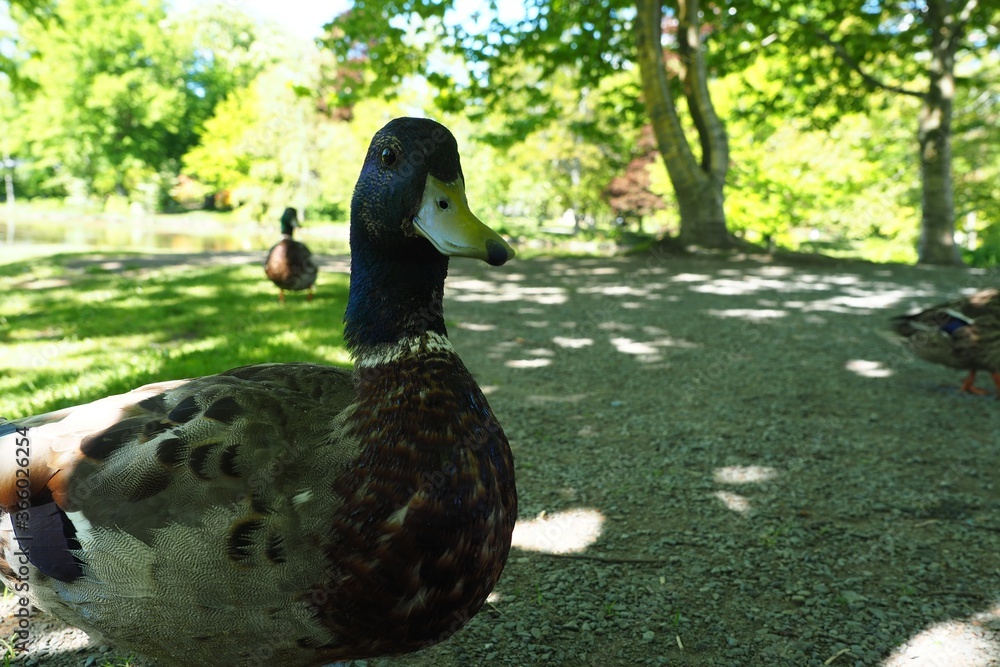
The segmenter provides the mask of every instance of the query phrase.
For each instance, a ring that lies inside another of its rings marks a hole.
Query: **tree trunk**
[[[685,67],[683,79],[688,105],[702,148],[701,164],[696,160],[680,123],[667,75],[661,42],[662,32],[662,6],[660,0],[636,0],[637,14],[634,25],[638,59],[644,99],[659,148],[677,197],[680,214],[680,236],[683,243],[718,248],[731,246],[732,240],[726,229],[723,190],[728,164],[728,145],[724,127],[716,115],[708,94],[706,69],[701,51],[698,18],[698,0],[680,0],[678,40]]]
[[[928,3],[928,23],[937,29],[931,30],[932,50],[929,69],[930,87],[924,100],[919,119],[918,139],[920,155],[920,171],[922,183],[922,217],[919,262],[923,264],[954,265],[963,263],[954,239],[955,226],[951,161],[951,127],[953,100],[955,91],[954,70],[954,55],[959,36],[953,32],[960,29],[949,15],[945,0],[933,0]]]
[[[939,125],[951,112],[951,101],[938,105],[928,100],[921,112],[919,131],[920,169],[922,184],[922,217],[919,250],[919,263],[945,265],[963,263],[954,239],[955,223],[954,218],[950,139],[948,129]]]

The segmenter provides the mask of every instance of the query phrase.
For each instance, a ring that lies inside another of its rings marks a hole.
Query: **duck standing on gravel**
[[[66,622],[155,660],[163,667],[318,667],[332,662],[412,652],[448,638],[479,612],[507,562],[517,509],[513,459],[507,439],[483,393],[449,341],[442,306],[449,257],[470,257],[499,267],[514,256],[513,249],[469,210],[455,137],[443,126],[427,119],[403,118],[391,121],[373,137],[351,202],[351,274],[344,335],[354,369],[307,363],[263,363],[195,379],[162,382],[61,411],[0,424],[0,581]]]
[[[310,251],[306,245],[293,239],[294,229],[301,226],[298,222],[296,209],[290,207],[285,209],[280,219],[281,225],[282,240],[270,249],[265,264],[265,270],[268,277],[279,289],[279,302],[285,303],[284,290],[299,291],[308,289],[307,300],[311,301],[313,297],[313,288],[318,272],[318,267]]]
[[[989,372],[997,388],[997,397],[1000,398],[1000,289],[990,288],[965,297],[937,305],[915,314],[895,317],[892,324],[894,332],[902,338],[906,346],[915,354],[926,361],[969,371],[960,388],[962,392],[985,394],[989,392],[974,385],[978,370]]]

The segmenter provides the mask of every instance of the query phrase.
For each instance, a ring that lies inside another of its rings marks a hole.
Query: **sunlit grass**
[[[290,294],[284,307],[277,301],[277,289],[266,279],[258,262],[243,266],[195,267],[164,264],[158,268],[142,268],[139,258],[111,264],[109,269],[89,261],[95,255],[64,254],[0,264],[0,366],[0,415],[11,418],[40,413],[130,390],[148,382],[213,374],[241,365],[270,361],[306,361],[345,364],[349,361],[342,339],[342,321],[347,294],[347,275],[321,273],[315,301],[308,303],[302,294]]]

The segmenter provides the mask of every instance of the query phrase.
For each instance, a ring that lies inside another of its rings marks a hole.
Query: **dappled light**
[[[1000,657],[1000,642],[990,629],[1000,625],[1000,607],[995,607],[990,610],[978,613],[968,620],[952,619],[933,624],[910,638],[905,644],[899,647],[882,663],[880,667],[931,667],[942,666],[981,667],[994,667]]]
[[[674,346],[677,344],[671,339],[662,339],[650,341],[639,341],[624,337],[616,337],[609,340],[615,348],[622,353],[633,356],[642,361],[648,362],[661,360],[663,356],[660,348]]]
[[[919,292],[900,290],[896,293],[871,293],[870,290],[857,289],[848,294],[825,299],[815,300],[809,302],[795,301],[785,302],[788,307],[798,307],[807,311],[825,311],[843,313],[856,313],[860,310],[875,312],[894,306],[902,301],[906,296],[919,296]]]
[[[722,278],[711,280],[692,287],[692,291],[730,296],[751,294],[766,289],[771,290],[782,286],[778,280],[770,280],[758,277],[749,276],[741,280]]]
[[[461,322],[456,325],[459,328],[470,331],[491,331],[495,329],[497,325],[466,322]]]
[[[632,356],[643,362],[657,361],[663,359],[663,348],[686,348],[697,347],[697,345],[688,341],[665,337],[644,341],[622,336],[609,338],[610,342],[618,352]]]
[[[502,302],[535,303],[543,305],[557,305],[565,303],[568,297],[565,289],[546,287],[525,287],[505,281],[491,282],[483,280],[452,280],[446,283],[446,293],[456,301],[479,301]]]
[[[638,288],[628,285],[611,285],[605,286],[581,288],[577,291],[582,294],[598,294],[606,296],[618,297],[627,296],[647,296],[651,293],[651,289],[645,288]]]
[[[580,403],[584,401],[588,398],[589,394],[583,393],[575,394],[547,395],[534,394],[527,397],[528,404],[536,405],[550,403]]]
[[[756,321],[774,319],[785,317],[789,312],[785,310],[769,309],[759,309],[732,308],[733,309],[715,310],[708,310],[707,313],[717,317],[742,319],[752,321]]]
[[[714,481],[721,484],[729,484],[736,485],[754,483],[759,483],[772,480],[778,476],[778,472],[774,467],[751,465],[749,466],[729,466],[716,469],[713,474]]]
[[[708,281],[712,279],[712,276],[705,274],[680,273],[669,278],[670,282],[687,283],[692,283]]]
[[[530,369],[546,367],[553,363],[551,359],[545,358],[536,358],[532,359],[513,359],[505,362],[508,367],[522,369]]]
[[[673,278],[675,282],[691,283],[691,291],[728,296],[745,296],[773,291],[782,297],[769,308],[751,309],[714,309],[710,312],[720,317],[735,317],[745,319],[767,319],[785,316],[790,308],[806,312],[823,311],[845,313],[856,313],[861,310],[872,312],[894,307],[908,299],[927,296],[927,290],[884,286],[874,289],[872,283],[853,276],[823,276],[802,272],[791,273],[786,267],[764,267],[756,271],[744,272],[737,278],[703,276],[699,274],[682,274]],[[815,298],[817,292],[839,292],[827,298]],[[796,293],[809,295],[809,299],[791,296]]]
[[[748,513],[751,509],[751,502],[744,496],[728,491],[717,491],[712,495],[716,498],[729,510],[739,513]]]
[[[757,484],[776,479],[779,474],[775,468],[767,466],[751,465],[747,466],[728,466],[717,468],[713,471],[713,481],[718,484],[737,485]],[[750,499],[745,495],[727,490],[718,490],[712,494],[726,509],[741,514],[747,514],[754,508]]]
[[[846,369],[862,377],[875,378],[884,378],[892,376],[894,372],[892,369],[885,367],[883,363],[879,361],[866,360],[860,359],[855,359],[847,362],[845,366]]]
[[[43,290],[66,287],[70,285],[71,281],[67,279],[51,278],[42,278],[40,279],[27,281],[18,287],[22,289],[35,290]]]
[[[350,362],[340,337],[347,276],[330,272],[322,276],[315,302],[281,306],[269,282],[261,279],[260,254],[216,255],[218,266],[193,269],[181,256],[131,256],[115,259],[104,257],[29,261],[6,281],[18,287],[5,290],[17,297],[6,301],[6,321],[0,328],[0,340],[6,347],[0,361],[0,414],[7,416],[50,410],[122,392],[152,381],[199,376],[250,363],[279,360],[316,361],[339,364]],[[25,292],[20,287],[34,276],[47,276],[68,282],[66,286]],[[32,407],[15,409],[6,404],[14,387],[29,389]],[[70,383],[55,379],[65,372],[75,378]],[[212,258],[198,257],[194,263],[203,265]],[[311,326],[300,326],[304,316]],[[44,313],[44,319],[30,313]]]
[[[512,546],[519,549],[552,554],[565,554],[582,552],[597,541],[601,536],[605,520],[604,514],[600,510],[591,508],[579,508],[551,513],[542,512],[534,519],[518,521],[514,530]]]
[[[574,338],[559,336],[552,337],[552,342],[561,347],[571,349],[579,349],[593,344],[595,342],[590,338]]]
[[[621,337],[611,338],[611,342],[617,350],[626,354],[641,356],[660,355],[657,346],[664,343],[661,341],[645,342],[635,341],[629,338]]]

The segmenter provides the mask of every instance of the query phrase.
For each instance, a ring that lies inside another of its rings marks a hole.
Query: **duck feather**
[[[151,384],[124,394],[0,426],[0,576],[11,588],[24,583],[33,602],[70,624],[167,665],[306,665],[414,651],[447,638],[478,612],[504,569],[518,505],[509,443],[482,392],[447,339],[440,300],[448,259],[401,221],[422,207],[420,183],[429,172],[449,183],[460,183],[457,148],[448,130],[428,119],[397,119],[376,134],[357,185],[352,213],[353,272],[347,319],[348,343],[356,363],[354,370],[307,363],[259,363],[200,378]],[[481,248],[463,251],[494,263],[514,255],[502,239],[479,223]],[[382,157],[387,143],[408,159],[409,171],[393,170]]]

